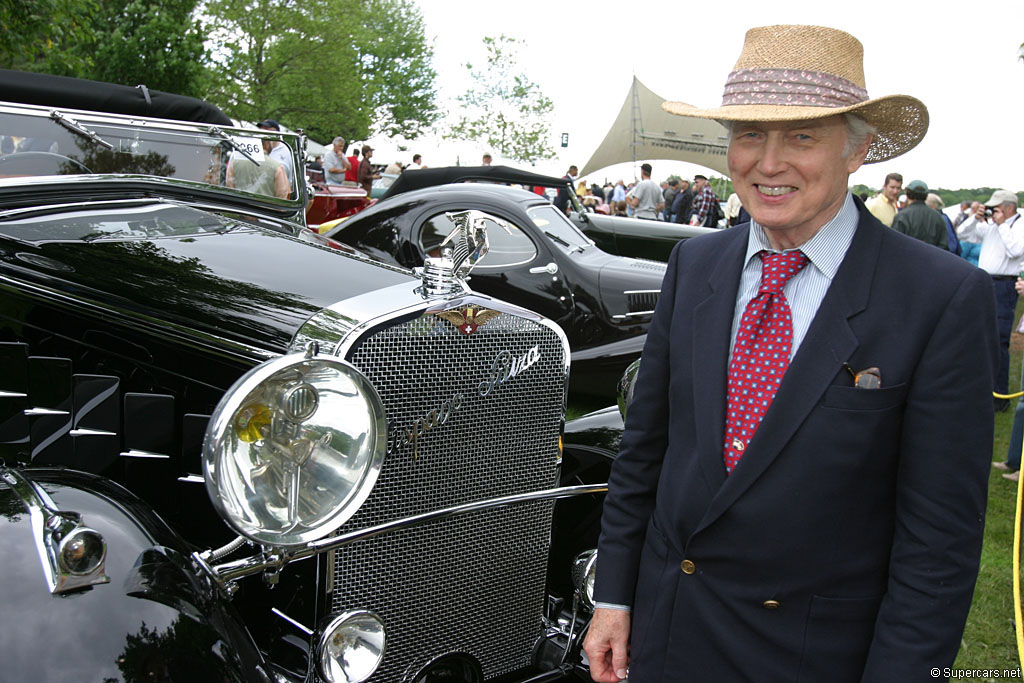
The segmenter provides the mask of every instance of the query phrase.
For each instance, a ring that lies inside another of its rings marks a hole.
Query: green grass
[[[992,469],[990,476],[985,532],[979,576],[959,655],[955,666],[959,669],[1014,669],[1019,667],[1015,640],[1012,583],[1012,555],[1017,485],[1001,477],[1002,471]],[[1011,401],[1011,410],[996,414],[993,460],[1005,460],[1007,452],[1016,401]],[[1014,333],[1011,342],[1011,391],[1015,391],[1021,372],[1021,357],[1024,350],[1024,335]],[[1018,320],[1024,307],[1023,300],[1017,310]]]

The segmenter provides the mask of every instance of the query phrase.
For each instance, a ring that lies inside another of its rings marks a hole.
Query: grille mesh
[[[389,452],[371,497],[341,532],[461,503],[551,487],[557,480],[559,434],[563,400],[564,362],[562,343],[555,332],[530,320],[503,313],[467,336],[449,321],[432,314],[374,332],[354,347],[347,358],[375,384],[385,405],[389,427]],[[332,610],[372,609],[382,616],[388,631],[388,651],[373,681],[401,681],[441,655],[457,652],[470,654],[480,662],[486,679],[526,666],[540,629],[553,502],[539,502],[463,515],[357,542],[333,552]],[[506,350],[513,358],[535,361],[483,398],[479,385],[492,377],[494,360]],[[434,410],[450,413],[446,422],[418,435],[413,444],[399,435]]]

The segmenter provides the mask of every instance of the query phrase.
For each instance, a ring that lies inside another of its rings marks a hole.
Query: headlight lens
[[[299,545],[324,537],[345,523],[366,499],[377,478],[386,449],[386,426],[384,408],[371,383],[351,365],[333,358],[289,355],[258,366],[238,380],[214,411],[204,444],[204,474],[209,495],[228,523],[242,535],[264,545],[285,546]]]
[[[356,610],[336,615],[317,636],[317,655],[322,676],[331,683],[358,683],[366,680],[376,671],[384,656],[386,640],[385,628],[380,618],[372,612],[364,610]]]

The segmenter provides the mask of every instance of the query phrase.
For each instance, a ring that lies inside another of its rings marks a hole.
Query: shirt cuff
[[[595,608],[609,609],[629,612],[631,611],[631,607],[627,605],[623,605],[619,604],[602,602],[595,602]]]

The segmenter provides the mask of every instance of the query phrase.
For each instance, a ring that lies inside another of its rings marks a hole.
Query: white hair
[[[854,113],[846,112],[843,117],[847,130],[847,140],[842,153],[843,158],[847,158],[855,151],[862,146],[869,136],[877,135],[877,128],[869,123],[864,119]],[[731,139],[734,121],[726,120],[717,120],[726,129]]]

